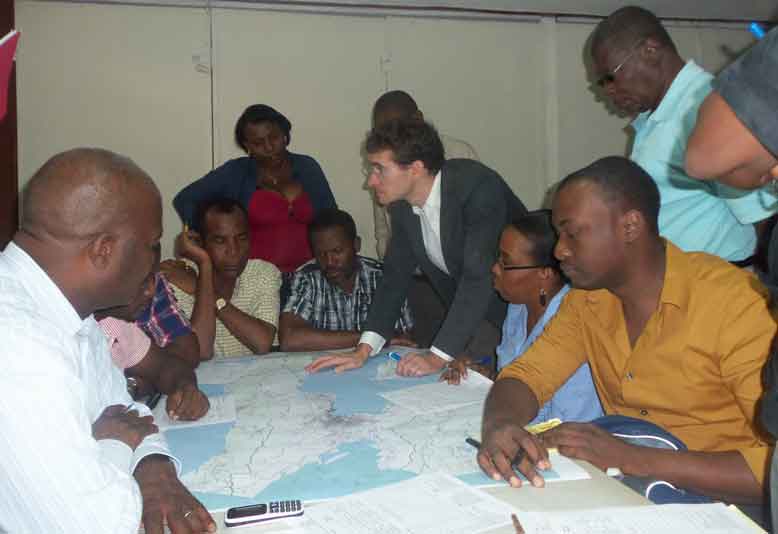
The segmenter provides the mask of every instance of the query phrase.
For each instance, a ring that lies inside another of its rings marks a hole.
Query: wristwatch
[[[223,298],[218,298],[215,303],[217,311],[221,311],[228,303],[228,301]]]

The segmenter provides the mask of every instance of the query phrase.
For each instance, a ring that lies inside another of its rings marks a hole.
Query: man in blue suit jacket
[[[465,346],[485,318],[499,328],[505,316],[506,306],[493,289],[490,271],[501,230],[514,215],[526,212],[526,208],[497,173],[479,162],[465,159],[445,160],[443,147],[436,131],[430,124],[417,120],[394,120],[373,129],[366,139],[366,150],[371,167],[367,183],[380,203],[389,206],[392,224],[392,234],[385,259],[383,280],[376,293],[367,320],[367,325],[354,352],[327,355],[314,361],[308,368],[311,373],[330,366],[339,371],[360,367],[368,357],[377,353],[392,336],[393,328],[408,293],[414,270],[419,266],[447,306],[447,314],[429,350],[406,355],[398,364],[397,373],[406,376],[418,376],[438,372],[447,362],[462,354]]]

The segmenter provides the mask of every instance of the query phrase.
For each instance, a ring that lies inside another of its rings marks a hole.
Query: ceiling
[[[415,13],[458,12],[463,15],[469,12],[485,14],[491,12],[496,15],[519,14],[546,14],[576,16],[604,16],[624,5],[637,4],[651,10],[661,18],[673,19],[748,21],[754,20],[765,21],[778,19],[778,5],[775,0],[636,0],[632,2],[613,0],[376,0],[285,0],[268,1],[256,0],[63,0],[72,2],[132,4],[139,5],[166,5],[256,8],[307,10],[386,12]]]

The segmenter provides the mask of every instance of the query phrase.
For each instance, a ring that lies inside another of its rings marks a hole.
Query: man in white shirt
[[[130,160],[100,149],[77,149],[54,156],[32,177],[24,193],[21,228],[0,258],[0,391],[0,530],[16,533],[136,533],[142,516],[148,534],[161,534],[164,521],[174,533],[215,532],[216,526],[208,513],[177,479],[177,461],[171,458],[164,438],[158,432],[145,405],[133,405],[122,372],[112,363],[107,341],[92,315],[96,310],[129,304],[153,268],[161,234],[161,199],[153,180]]]
[[[427,276],[446,305],[446,316],[428,351],[408,354],[398,364],[397,373],[406,376],[419,376],[437,372],[450,360],[464,355],[465,346],[485,319],[499,328],[505,316],[506,306],[492,287],[491,267],[500,233],[511,217],[527,211],[498,173],[476,161],[464,159],[445,160],[442,144],[436,131],[430,124],[416,120],[394,120],[371,130],[364,145],[372,168],[367,184],[374,191],[378,201],[389,206],[393,229],[384,265],[384,276],[377,290],[368,315],[367,325],[354,352],[324,356],[307,367],[311,373],[331,366],[340,371],[362,366],[369,356],[377,354],[391,336],[401,308],[407,296],[414,271],[418,268]]]

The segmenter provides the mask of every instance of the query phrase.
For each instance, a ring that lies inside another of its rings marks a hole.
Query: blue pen
[[[387,355],[389,358],[397,362],[400,362],[402,358],[402,357],[399,353],[395,352],[391,352],[387,353]]]
[[[749,29],[752,34],[758,39],[763,39],[766,33],[762,25],[756,22],[751,22],[749,25]]]

